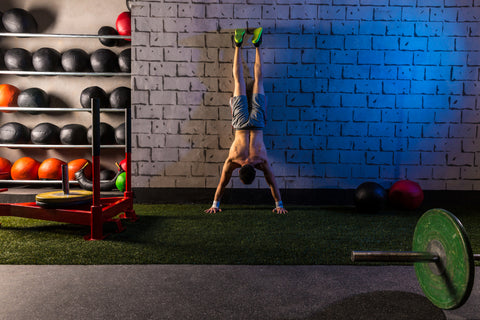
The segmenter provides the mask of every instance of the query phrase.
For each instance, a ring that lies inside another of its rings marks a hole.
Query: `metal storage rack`
[[[41,207],[34,202],[18,203],[0,203],[0,216],[12,216],[85,225],[90,227],[90,234],[85,236],[85,240],[99,240],[104,238],[103,227],[104,223],[112,221],[116,222],[118,231],[123,231],[121,219],[138,220],[133,207],[133,194],[131,184],[131,108],[129,107],[124,110],[102,109],[98,100],[92,99],[91,109],[79,108],[31,108],[36,111],[53,112],[91,112],[92,118],[92,145],[71,146],[59,145],[44,145],[26,144],[0,145],[0,147],[31,148],[92,148],[92,159],[93,191],[92,206],[84,205],[72,208],[61,208],[49,209]],[[123,196],[102,198],[100,194],[100,154],[101,148],[125,148],[126,170],[126,184]],[[100,146],[100,112],[125,112],[125,145]],[[18,71],[8,71],[2,70],[0,74],[30,75],[87,76],[130,76],[130,73],[54,72]],[[57,37],[80,38],[100,38],[123,39],[130,38],[125,36],[108,36],[61,34],[26,34],[0,33],[0,36],[25,38],[32,37]],[[1,107],[0,110],[17,111],[31,111],[30,108],[21,108]],[[46,181],[47,185],[53,182],[61,183],[61,181]],[[1,183],[10,182],[14,180],[0,180]],[[33,182],[23,180],[18,183],[28,183]],[[43,181],[35,181],[34,184],[41,184]],[[0,192],[8,191],[4,187]]]

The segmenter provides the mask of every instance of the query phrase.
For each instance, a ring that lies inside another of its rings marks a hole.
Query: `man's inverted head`
[[[239,171],[239,177],[242,182],[243,183],[247,185],[251,184],[254,180],[256,175],[256,172],[253,166],[249,164],[245,164],[247,165],[242,166]]]

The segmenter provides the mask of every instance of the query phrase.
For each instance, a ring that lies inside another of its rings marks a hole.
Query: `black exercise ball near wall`
[[[89,56],[83,49],[76,48],[65,51],[62,55],[61,60],[62,67],[65,71],[70,72],[86,72],[90,70]]]
[[[45,108],[49,107],[49,95],[43,90],[39,88],[28,88],[20,93],[17,99],[17,103],[19,107],[28,108]],[[38,114],[38,112],[34,111],[29,111],[30,114]]]
[[[119,68],[118,65],[118,58],[116,54],[112,51],[108,49],[98,49],[91,54],[90,59],[90,63],[92,68],[94,72],[117,72]]]
[[[116,109],[124,109],[130,106],[131,104],[131,89],[127,87],[121,86],[123,87],[118,87],[111,92],[109,96],[109,100],[111,108]]]
[[[60,128],[53,124],[49,123],[40,123],[31,130],[31,139],[32,143],[37,144],[58,144],[60,141]]]
[[[21,48],[11,48],[6,51],[4,57],[4,62],[7,69],[11,71],[29,71],[33,70],[32,59],[32,55],[28,50]]]
[[[34,17],[27,11],[23,9],[19,8],[13,8],[3,13],[2,18],[2,22],[4,27],[6,31],[13,33],[37,33],[38,25]]]
[[[131,49],[129,48],[130,49],[126,49],[120,52],[118,56],[118,62],[121,72],[130,73],[131,71]]]
[[[60,140],[62,144],[69,145],[84,145],[88,144],[87,135],[87,129],[85,126],[78,124],[68,124],[61,128],[60,133]]]
[[[103,145],[110,145],[115,144],[115,130],[111,125],[107,123],[101,122],[100,125],[100,144]],[[87,134],[88,143],[91,144],[92,140],[93,130],[91,125],[88,129]]]
[[[91,99],[95,98],[100,100],[100,108],[108,108],[109,106],[108,97],[106,92],[101,88],[97,86],[86,87],[81,93],[80,98],[80,103],[83,108],[91,108]]]
[[[24,125],[20,123],[16,122],[8,122],[0,127],[0,143],[11,144],[22,144],[30,142],[30,130]]]
[[[36,71],[43,72],[53,72],[60,71],[61,67],[60,66],[61,57],[60,53],[56,50],[51,48],[41,48],[34,52],[32,56],[32,60],[33,66]]]

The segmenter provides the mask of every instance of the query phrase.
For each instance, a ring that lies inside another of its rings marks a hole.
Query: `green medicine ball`
[[[121,192],[125,191],[126,183],[126,172],[122,172],[117,178],[115,183],[118,190],[123,191]]]

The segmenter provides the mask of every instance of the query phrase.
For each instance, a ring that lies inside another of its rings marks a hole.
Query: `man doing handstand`
[[[245,184],[251,184],[255,178],[255,169],[263,171],[266,181],[269,186],[276,205],[273,211],[279,214],[288,213],[283,207],[280,193],[268,160],[263,138],[263,129],[265,125],[266,102],[263,84],[262,63],[260,48],[263,29],[258,27],[254,32],[252,42],[256,48],[256,53],[254,69],[254,81],[251,105],[249,106],[246,94],[246,85],[244,81],[241,48],[245,33],[245,29],[237,29],[234,36],[235,52],[233,64],[234,90],[233,96],[230,100],[230,106],[232,110],[232,125],[235,130],[235,138],[230,148],[228,157],[224,164],[220,180],[216,190],[212,207],[204,211],[208,213],[214,213],[221,212],[220,201],[234,170],[239,168],[239,178]]]

